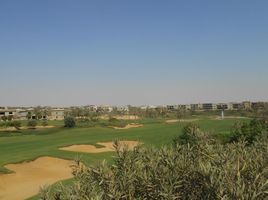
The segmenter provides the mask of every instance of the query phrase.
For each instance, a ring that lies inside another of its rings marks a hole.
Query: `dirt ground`
[[[144,125],[135,123],[131,123],[129,124],[124,127],[113,127],[111,128],[118,129],[125,129],[136,128],[141,127]]]
[[[236,116],[225,116],[224,119],[245,119],[248,117]],[[222,120],[222,117],[220,116],[214,116],[209,118],[212,118],[210,119],[217,120]]]
[[[198,119],[173,119],[169,120],[166,120],[166,123],[170,123],[183,122],[192,122],[200,120]]]
[[[41,186],[50,185],[58,181],[71,178],[72,176],[72,170],[71,165],[74,164],[72,161],[50,157],[41,157],[31,162],[26,162],[18,164],[9,164],[4,167],[9,168],[7,169],[14,171],[14,173],[8,174],[4,174],[0,175],[0,200],[20,200],[28,198],[38,193]]]
[[[94,147],[96,146],[90,145],[75,145],[59,148],[61,150],[72,151],[76,152],[91,153],[95,153],[110,152],[115,151],[114,144],[113,142],[100,142],[96,144],[103,146],[104,147],[98,148]],[[133,150],[134,148],[135,147],[141,144],[143,144],[137,141],[119,141],[119,147],[122,148],[126,147],[129,150]]]
[[[18,130],[14,127],[8,127],[4,128],[0,128],[0,131],[14,131]],[[36,126],[35,129],[46,129],[53,128],[56,126]],[[18,129],[24,130],[31,129],[29,127],[25,126],[21,127]]]
[[[117,116],[112,116],[115,118],[119,120],[135,120],[139,119],[139,117],[135,115],[115,115]],[[104,115],[99,117],[102,119],[108,120],[109,118],[109,116],[108,115]]]

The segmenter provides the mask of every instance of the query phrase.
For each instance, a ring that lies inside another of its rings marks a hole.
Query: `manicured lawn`
[[[69,129],[60,127],[61,122],[54,122],[57,128],[38,130],[24,130],[20,133],[16,134],[4,133],[0,133],[0,154],[0,173],[5,173],[9,171],[3,166],[9,163],[16,163],[31,160],[41,156],[50,156],[73,160],[79,155],[85,164],[93,164],[104,159],[110,160],[113,153],[103,153],[93,154],[79,153],[58,150],[59,147],[77,144],[95,144],[98,142],[112,141],[116,139],[125,140],[137,140],[141,141],[146,145],[152,145],[157,147],[171,143],[173,138],[181,133],[182,128],[187,122],[182,122],[167,124],[162,120],[144,120],[144,127],[121,130],[116,130],[112,128],[104,127],[82,128],[75,128]],[[228,133],[233,123],[238,119],[213,120],[203,117],[198,121],[194,122],[199,124],[202,129],[210,132],[224,135]]]
[[[21,162],[27,160],[32,160],[40,156],[54,156],[67,159],[74,159],[77,153],[62,151],[58,150],[58,147],[76,144],[96,144],[97,142],[110,141],[117,139],[126,140],[140,140],[146,145],[150,145],[159,146],[170,143],[173,138],[181,133],[181,128],[187,123],[176,123],[172,124],[160,123],[151,123],[147,122],[143,127],[123,130],[117,130],[110,128],[95,127],[93,128],[79,128],[67,129],[58,127],[58,128],[39,130],[27,130],[23,131],[23,135],[4,137],[0,137],[0,150],[1,154],[0,159],[0,172],[6,172],[7,170],[3,167],[5,164]],[[230,129],[235,120],[234,119],[216,120],[211,120],[203,117],[201,120],[196,122],[200,125],[202,129],[211,131],[214,133],[221,133],[226,134]],[[104,158],[106,158],[112,153],[101,153],[97,154],[82,154],[84,160],[88,163],[93,163]]]

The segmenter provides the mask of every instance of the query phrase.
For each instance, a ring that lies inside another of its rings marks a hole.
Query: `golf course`
[[[4,131],[0,132],[0,199],[16,199],[15,193],[21,197],[35,199],[37,197],[31,197],[38,193],[40,187],[52,184],[59,181],[72,178],[72,171],[71,167],[74,163],[73,161],[79,158],[84,165],[93,165],[104,160],[111,161],[114,152],[111,148],[106,151],[104,147],[107,142],[113,143],[114,140],[135,142],[147,146],[153,146],[158,147],[172,144],[172,139],[181,134],[182,128],[188,123],[192,121],[200,126],[201,129],[209,132],[223,138],[228,135],[233,124],[237,121],[247,121],[247,118],[228,117],[222,120],[205,116],[207,117],[195,117],[185,120],[150,119],[136,120],[135,123],[140,125],[135,127],[130,125],[126,128],[106,127],[99,126],[91,127],[87,127],[63,128],[63,121],[50,121],[49,124],[53,128],[44,128],[28,129],[17,131],[6,132]],[[96,149],[102,151],[87,151],[65,150],[63,149],[73,145],[79,146],[80,145],[90,145],[91,149]],[[21,177],[27,176],[30,180],[26,180]],[[26,190],[30,187],[30,191]]]

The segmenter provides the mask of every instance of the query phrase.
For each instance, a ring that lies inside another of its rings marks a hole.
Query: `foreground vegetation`
[[[117,142],[114,143],[117,148],[117,154],[111,166],[104,162],[96,166],[90,167],[81,167],[78,162],[77,167],[74,171],[75,177],[75,181],[73,185],[69,186],[62,186],[52,192],[46,189],[42,189],[41,196],[43,200],[59,200],[68,199],[72,200],[97,199],[149,199],[183,199],[197,199],[211,200],[222,199],[242,199],[251,200],[268,198],[268,139],[267,130],[268,126],[266,121],[253,120],[249,123],[244,123],[244,126],[248,126],[250,130],[256,133],[249,138],[246,132],[237,135],[237,131],[240,131],[241,127],[234,126],[235,130],[228,143],[216,140],[209,134],[202,130],[195,124],[189,124],[183,128],[183,134],[173,140],[173,146],[158,148],[139,147],[132,151],[120,151]],[[235,134],[236,140],[231,139]]]

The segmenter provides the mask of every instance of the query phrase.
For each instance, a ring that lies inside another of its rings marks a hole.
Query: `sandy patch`
[[[139,117],[135,115],[114,115],[116,116],[112,116],[112,117],[117,119],[120,120],[135,120],[139,119]],[[101,118],[99,119],[103,119],[108,120],[109,119],[109,115],[103,115],[99,117]]]
[[[224,119],[247,119],[247,117],[239,116],[225,116]],[[222,120],[222,117],[220,116],[214,116],[212,117],[211,118],[211,119],[216,120]]]
[[[0,131],[14,131],[18,130],[14,127],[8,127],[4,128],[0,128]]]
[[[21,130],[36,129],[47,129],[56,127],[54,126],[37,126],[32,128],[25,126],[21,127],[18,128],[20,129],[16,129],[15,127],[12,127],[0,128],[0,131],[14,131]]]
[[[33,127],[33,129],[46,129],[53,128],[56,126],[37,126]],[[27,129],[31,129],[31,127],[23,126],[25,127],[21,127],[20,129],[27,130]]]
[[[170,123],[183,122],[192,122],[200,120],[198,119],[174,119],[170,120],[166,120],[166,123]]]
[[[103,146],[104,147],[98,148],[97,148],[93,145],[75,145],[59,148],[61,150],[72,151],[76,152],[91,153],[98,153],[107,152],[111,152],[115,151],[114,144],[113,142],[100,142],[96,144]],[[135,147],[143,143],[136,141],[119,141],[119,147],[122,148],[126,148],[129,150],[133,150],[134,148]]]
[[[5,166],[7,168],[15,172],[11,174],[4,174],[0,175],[0,199],[7,200],[20,200],[28,198],[38,193],[40,188],[45,185],[50,185],[58,181],[70,178],[72,177],[72,170],[71,166],[75,162],[51,157],[42,157],[30,162],[26,162],[18,164],[9,164]]]
[[[120,129],[125,129],[136,128],[141,127],[144,125],[135,123],[131,123],[129,124],[124,127],[113,127],[111,128],[122,130]]]

